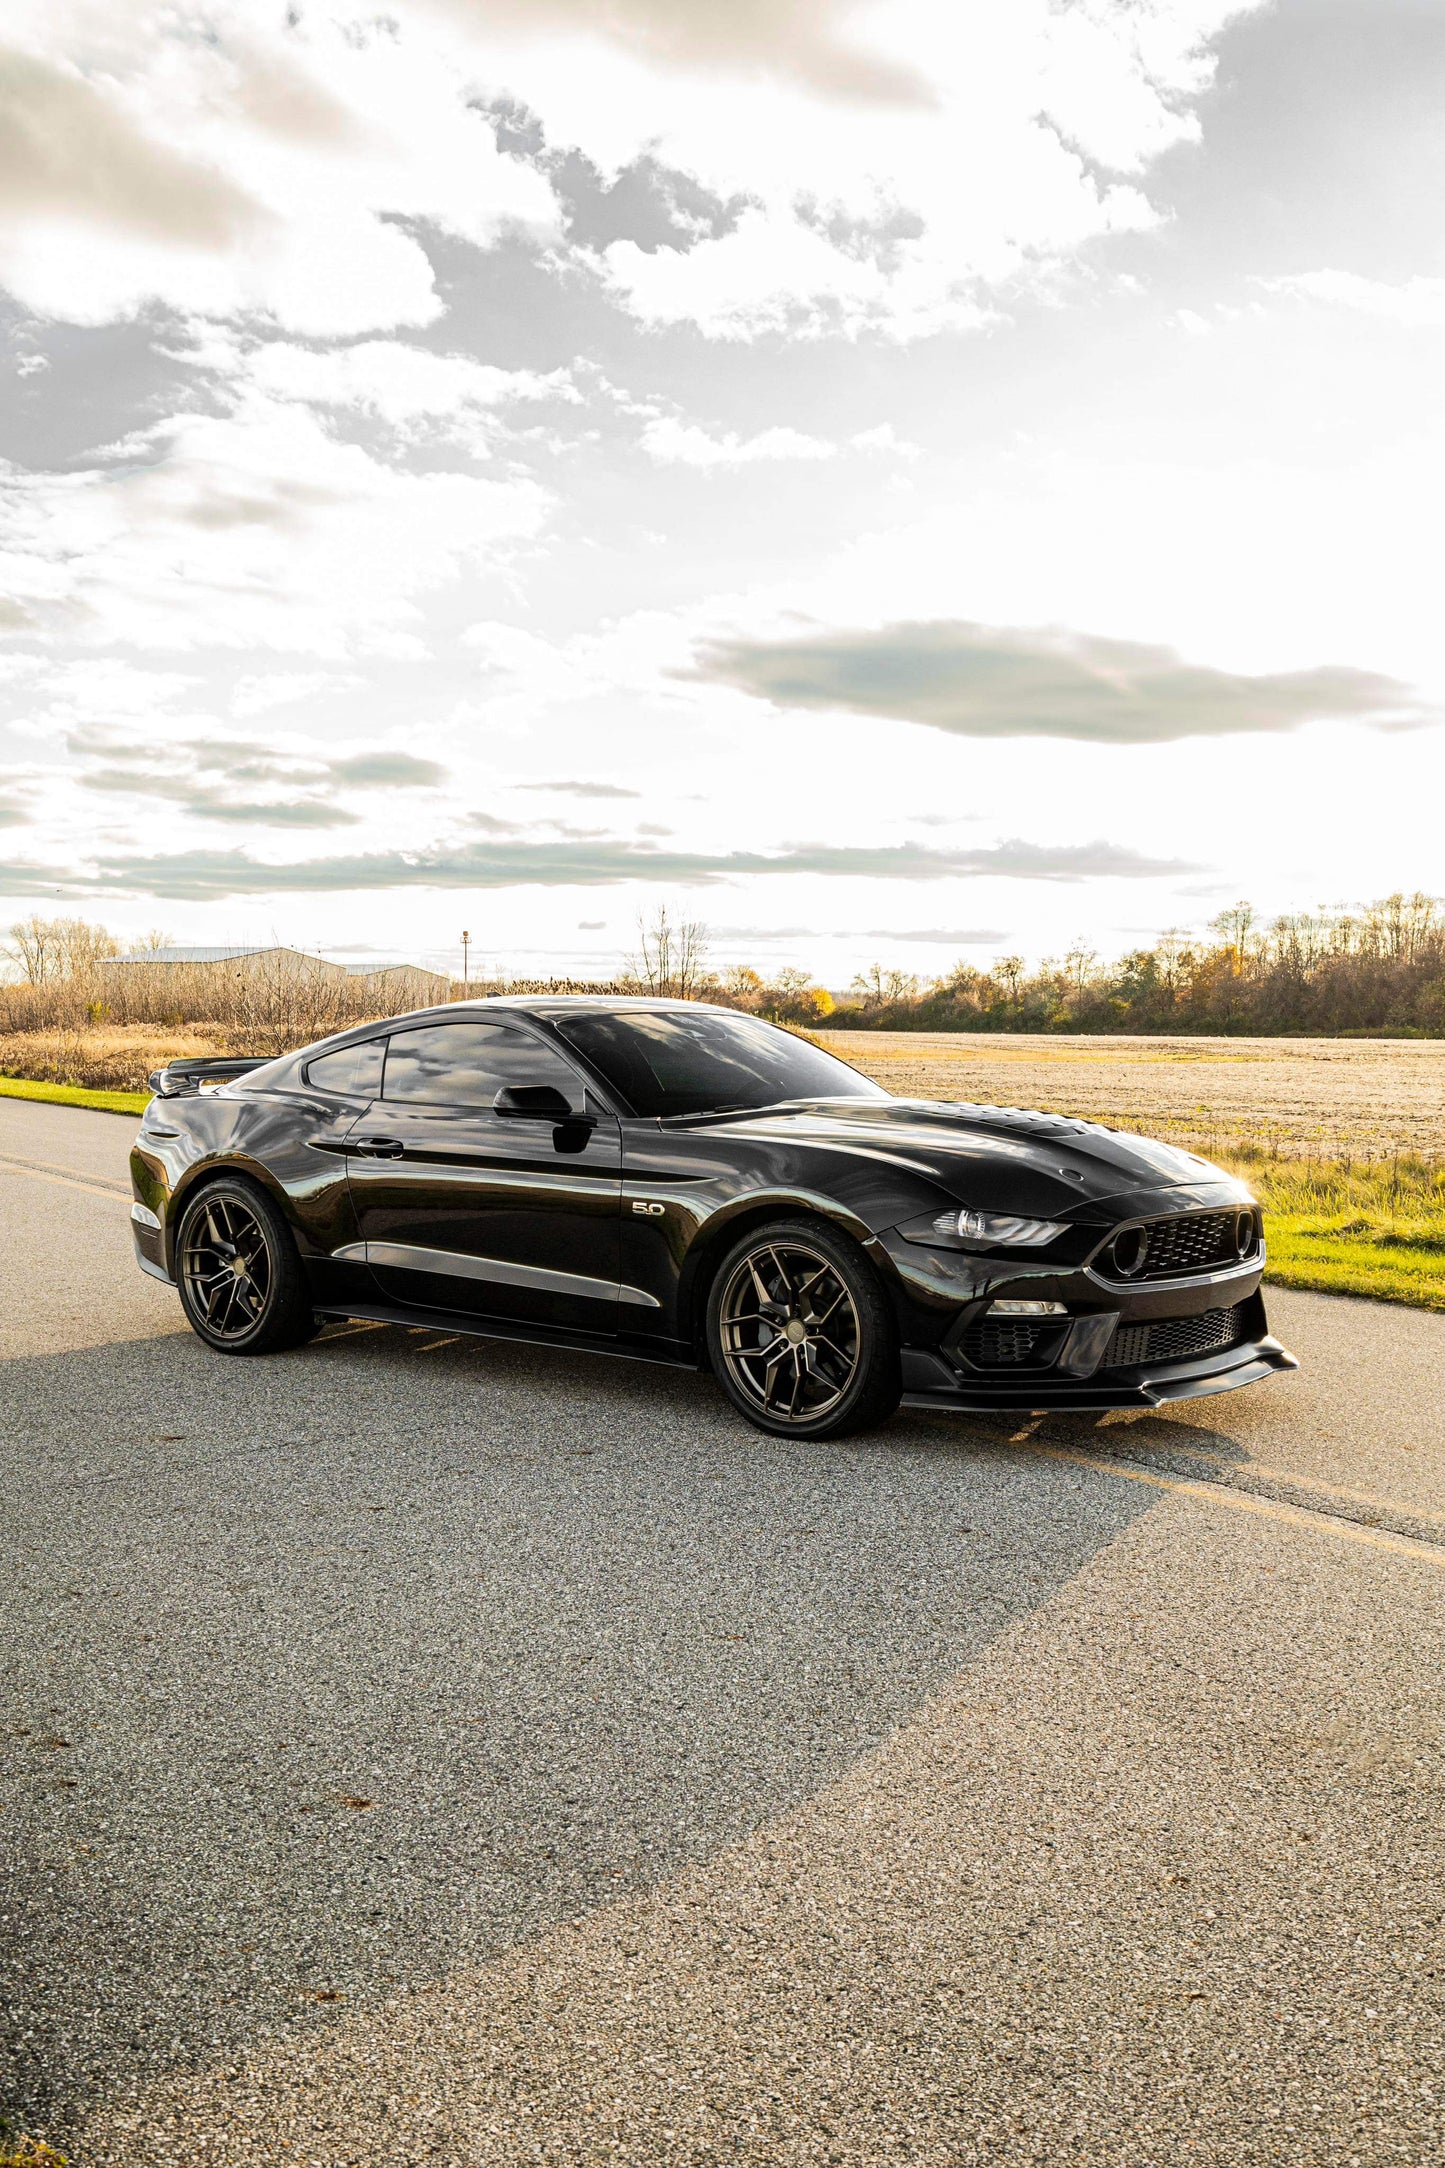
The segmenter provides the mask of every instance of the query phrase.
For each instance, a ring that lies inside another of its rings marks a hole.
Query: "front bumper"
[[[1263,1252],[1234,1266],[1128,1285],[1104,1278],[1088,1265],[1064,1266],[945,1253],[886,1234],[878,1240],[896,1270],[905,1405],[971,1412],[1075,1408],[1082,1411],[1137,1408],[1234,1389],[1299,1365],[1269,1332],[1262,1294]],[[1056,1302],[1063,1313],[1057,1327],[1037,1326],[1033,1352],[1015,1360],[1002,1348],[992,1355],[977,1331],[998,1299]]]
[[[1016,1378],[965,1378],[932,1350],[903,1350],[904,1406],[956,1412],[1045,1411],[1069,1409],[1081,1412],[1154,1408],[1166,1402],[1230,1391],[1299,1366],[1296,1358],[1268,1333],[1223,1351],[1128,1370],[1100,1371],[1089,1379],[1072,1379],[1045,1370]]]

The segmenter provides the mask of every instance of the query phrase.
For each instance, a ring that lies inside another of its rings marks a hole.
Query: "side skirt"
[[[325,1322],[370,1321],[450,1333],[485,1340],[510,1341],[688,1369],[703,1368],[693,1351],[683,1343],[572,1333],[518,1321],[484,1319],[443,1309],[350,1303],[343,1306],[317,1304],[314,1314]]]

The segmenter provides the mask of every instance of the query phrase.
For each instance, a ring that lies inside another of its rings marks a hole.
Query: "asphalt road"
[[[176,1300],[131,1265],[124,1120],[0,1100],[0,2108],[90,2164],[520,2162],[1418,2162],[1444,2158],[1445,1319],[1330,1298],[1275,1295],[1272,1315],[1305,1371],[1162,1417],[999,1424],[902,1416],[877,1437],[840,1446],[778,1445],[743,1427],[705,1378],[425,1332],[337,1328],[299,1354],[242,1363],[209,1355],[181,1326]]]

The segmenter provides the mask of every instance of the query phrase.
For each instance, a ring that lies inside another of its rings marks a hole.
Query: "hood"
[[[1224,1183],[1244,1197],[1242,1187],[1204,1158],[1177,1147],[1067,1116],[1004,1107],[892,1098],[823,1101],[725,1117],[728,1131],[801,1147],[814,1146],[895,1166],[899,1174],[929,1181],[960,1202],[982,1209],[1005,1209],[1055,1217],[1073,1208],[1140,1191],[1216,1189]]]

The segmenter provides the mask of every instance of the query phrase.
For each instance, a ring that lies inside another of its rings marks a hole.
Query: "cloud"
[[[264,316],[292,334],[348,337],[434,322],[444,308],[424,242],[438,234],[486,249],[520,232],[559,269],[587,267],[616,302],[650,324],[693,322],[715,337],[878,331],[905,338],[987,320],[992,291],[1034,288],[1095,239],[1155,222],[1137,178],[1164,150],[1198,135],[1195,105],[1211,79],[1210,41],[1226,21],[1265,0],[1098,0],[1065,9],[1035,0],[914,0],[484,0],[331,0],[306,8],[259,10],[245,0],[208,0],[202,36],[187,12],[150,0],[122,9],[56,8],[53,0],[12,0],[11,231],[0,240],[0,279],[37,314],[95,324],[131,315],[151,301],[210,319]]]
[[[1045,736],[1117,744],[1157,743],[1189,737],[1290,730],[1317,720],[1355,720],[1377,725],[1427,722],[1432,716],[1411,688],[1385,675],[1337,665],[1251,676],[1187,662],[1170,648],[1063,630],[1002,628],[957,621],[935,621],[838,632],[813,632],[779,640],[714,639],[699,646],[692,676],[727,685],[783,708],[838,710],[922,724],[965,737]]]
[[[857,929],[856,937],[940,945],[950,947],[989,946],[1008,940],[1010,936],[1009,930],[989,927],[899,929],[883,927]]]
[[[538,531],[550,498],[524,476],[501,479],[450,471],[404,472],[331,435],[309,408],[245,391],[228,414],[176,414],[117,448],[124,456],[85,471],[0,477],[0,540],[7,552],[7,583],[41,631],[157,649],[276,649],[338,659],[356,654],[417,653],[418,596],[505,559],[510,549]]]
[[[86,790],[171,804],[190,817],[227,824],[317,829],[359,824],[360,814],[336,802],[336,793],[437,787],[447,779],[447,770],[434,761],[386,748],[323,760],[254,741],[194,738],[178,743],[129,744],[104,729],[81,729],[70,734],[69,749],[82,758],[98,755],[105,764],[82,770],[77,779]],[[276,794],[263,798],[247,795],[260,786]]]
[[[995,297],[1048,290],[1057,269],[1098,238],[1154,225],[1157,215],[1138,180],[1165,150],[1199,135],[1195,106],[1213,76],[1210,42],[1226,21],[1263,0],[1172,0],[1144,11],[1112,0],[1065,8],[1011,0],[919,0],[917,5],[833,11],[831,19],[869,55],[874,79],[926,83],[926,98],[848,101],[799,68],[749,63],[751,11],[715,7],[709,33],[731,56],[704,70],[641,34],[598,39],[585,68],[558,69],[546,13],[500,62],[510,92],[544,117],[551,140],[571,144],[602,173],[619,172],[644,155],[691,175],[729,220],[685,246],[620,236],[600,249],[610,291],[648,325],[694,323],[712,338],[855,336],[867,330],[910,339],[990,321]],[[739,126],[736,70],[753,65],[745,128]],[[594,13],[571,11],[579,44]],[[779,36],[792,37],[798,21],[780,9]]]
[[[410,441],[436,428],[484,446],[496,429],[496,410],[513,402],[550,400],[578,404],[581,398],[565,368],[546,373],[495,367],[458,354],[439,353],[393,340],[371,340],[347,347],[316,350],[277,340],[257,347],[246,363],[246,376],[265,396],[349,410],[374,417]]]
[[[666,69],[732,77],[768,77],[799,83],[829,99],[867,107],[900,105],[908,109],[931,106],[933,98],[926,71],[872,46],[865,26],[859,34],[854,25],[865,12],[854,0],[731,0],[722,8],[713,0],[442,0],[452,12],[490,27],[511,22],[529,32],[591,33],[631,54],[639,52]]]
[[[0,891],[15,896],[57,892],[71,896],[124,894],[201,902],[243,895],[426,888],[483,889],[614,885],[633,881],[713,886],[753,876],[802,874],[916,881],[986,876],[1072,882],[1095,878],[1150,878],[1200,870],[1103,842],[1050,847],[1016,840],[969,852],[929,850],[912,844],[878,847],[798,843],[771,852],[741,851],[719,854],[661,850],[621,841],[577,842],[578,841],[443,844],[411,852],[387,851],[288,863],[258,860],[241,851],[194,850],[147,856],[127,854],[99,855],[90,874],[11,861],[0,865]]]
[[[732,432],[721,438],[711,437],[705,430],[667,417],[649,422],[641,434],[641,448],[656,462],[688,465],[701,468],[736,467],[761,461],[794,460],[826,460],[837,456],[837,444],[785,427],[775,427],[745,439]]]
[[[646,424],[640,439],[641,448],[657,463],[680,464],[704,469],[735,468],[760,462],[832,460],[845,450],[915,457],[917,448],[896,437],[889,423],[858,433],[843,442],[819,438],[789,427],[773,427],[746,438],[731,431],[720,437],[671,417],[659,417]]]
[[[260,207],[243,189],[217,171],[177,155],[147,137],[109,97],[77,71],[14,49],[0,51],[0,212],[11,222],[34,216],[84,220],[186,248],[228,247],[265,221]]]
[[[438,762],[404,753],[385,751],[354,755],[331,761],[328,765],[330,781],[341,787],[355,788],[401,787],[410,788],[439,786],[447,780],[448,770]]]
[[[1314,272],[1254,281],[1267,290],[1416,328],[1445,324],[1445,279],[1418,275],[1399,283],[1379,281],[1351,273],[1327,269]]]
[[[419,220],[484,247],[517,227],[544,239],[559,233],[558,206],[544,174],[502,153],[474,102],[475,56],[429,23],[343,5],[260,11],[240,0],[213,0],[201,22],[151,0],[118,11],[55,7],[52,0],[12,0],[0,92],[1,282],[34,313],[69,323],[98,324],[130,316],[151,302],[211,318],[260,312],[290,331],[326,337],[431,322],[442,312],[427,253],[408,225]]]
[[[574,780],[532,782],[515,785],[516,789],[534,792],[544,792],[595,800],[614,799],[638,799],[642,794],[637,791],[606,782]]]
[[[903,929],[891,927],[859,927],[804,925],[755,926],[713,925],[709,929],[713,939],[734,944],[745,942],[759,944],[803,940],[825,942],[861,939],[935,944],[951,947],[992,946],[1011,938],[1009,930],[988,927]]]

